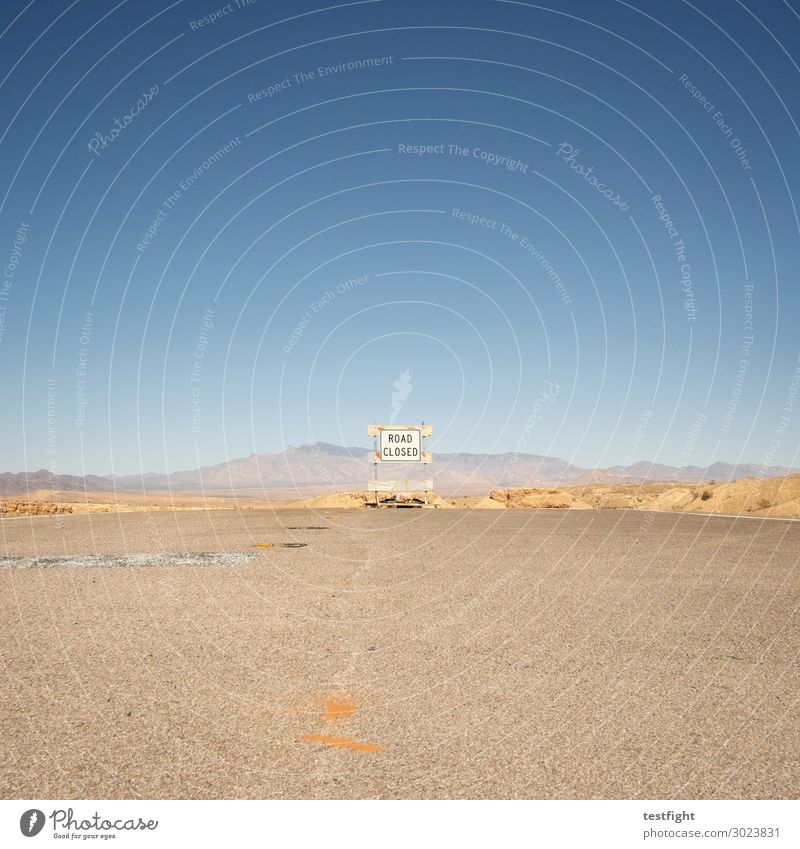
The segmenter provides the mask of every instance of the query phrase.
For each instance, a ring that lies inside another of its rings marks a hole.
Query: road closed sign
[[[421,429],[405,428],[382,428],[379,433],[380,437],[379,445],[381,462],[402,462],[409,463],[422,462],[421,441]]]

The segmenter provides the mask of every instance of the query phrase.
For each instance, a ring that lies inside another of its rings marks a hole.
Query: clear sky
[[[310,2],[53,2],[5,0],[0,11],[0,76],[4,107],[0,122],[0,355],[2,382],[0,469],[92,473],[176,470],[317,440],[366,447],[368,422],[433,423],[434,451],[519,451],[559,456],[589,468],[648,459],[681,466],[722,460],[796,465],[800,420],[799,178],[800,12],[797,2],[610,2],[358,2],[333,5]]]

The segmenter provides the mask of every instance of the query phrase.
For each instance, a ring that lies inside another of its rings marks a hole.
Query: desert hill
[[[82,491],[114,491],[113,478],[93,475],[83,476],[53,474],[44,468],[35,472],[25,473],[0,473],[0,495],[24,495],[36,490],[45,490],[71,492]]]
[[[753,478],[725,483],[662,482],[639,484],[589,484],[559,487],[522,487],[494,488],[488,495],[443,497],[429,493],[429,505],[434,508],[511,509],[551,509],[610,510],[627,509],[673,512],[709,513],[780,518],[800,518],[800,474],[779,478]],[[271,509],[363,509],[374,503],[374,495],[361,490],[329,492],[298,499],[291,497],[291,490],[282,491],[282,497],[271,500],[245,495],[214,496],[200,493],[71,492],[58,492],[44,489],[32,491],[24,497],[8,496],[0,499],[0,514],[8,516],[112,512],[143,512],[171,510]]]
[[[637,485],[598,484],[556,489],[516,488],[494,490],[484,499],[451,499],[451,504],[460,506],[489,507],[488,500],[500,507],[512,508],[629,509],[794,518],[800,516],[800,474],[778,478],[751,478],[719,484],[664,483]]]

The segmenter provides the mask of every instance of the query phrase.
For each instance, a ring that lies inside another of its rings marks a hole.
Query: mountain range
[[[76,491],[153,491],[262,492],[266,490],[298,490],[363,489],[375,472],[367,460],[368,449],[317,443],[288,448],[276,454],[256,454],[193,470],[125,476],[57,475],[45,470],[27,473],[0,473],[0,495],[23,495],[35,490]],[[632,484],[671,480],[695,483],[713,481],[721,483],[751,477],[772,478],[798,473],[798,468],[717,462],[706,467],[696,466],[677,467],[645,461],[626,466],[591,469],[576,466],[562,459],[523,453],[511,452],[498,454],[434,454],[434,462],[424,474],[433,478],[436,490],[446,494],[483,494],[496,487],[578,485],[586,483]],[[380,469],[380,478],[413,479],[424,477],[420,466],[384,464]]]

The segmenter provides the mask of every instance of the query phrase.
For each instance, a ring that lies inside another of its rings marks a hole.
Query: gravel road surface
[[[511,510],[231,511],[44,516],[0,521],[0,735],[0,787],[4,798],[516,798],[798,798],[800,784],[800,523],[623,511]]]

